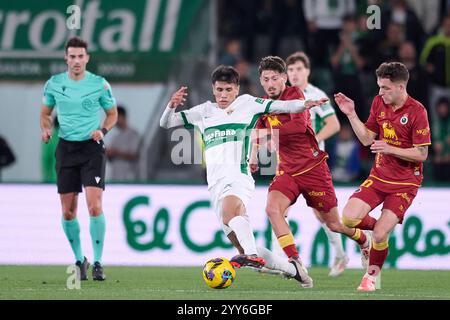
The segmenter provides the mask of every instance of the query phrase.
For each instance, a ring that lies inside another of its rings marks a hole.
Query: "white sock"
[[[272,229],[272,253],[275,254],[280,257],[285,258],[287,257],[285,253],[281,247],[275,234]]]
[[[337,257],[342,257],[346,255],[343,247],[341,234],[336,232],[332,232],[327,226],[325,223],[322,223],[322,226],[326,233],[328,238],[329,243],[333,246],[336,256]]]
[[[293,264],[289,263],[286,258],[286,257],[283,258],[277,255],[270,251],[266,248],[262,247],[257,247],[257,251],[259,256],[263,258],[266,262],[267,263],[263,266],[269,269],[281,271],[287,273],[292,276],[296,276],[296,269]]]
[[[228,226],[234,231],[239,242],[244,251],[245,254],[250,255],[257,254],[255,239],[252,228],[248,220],[242,216],[236,216],[229,221]]]

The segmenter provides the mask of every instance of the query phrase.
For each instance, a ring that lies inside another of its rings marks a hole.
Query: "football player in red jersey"
[[[267,129],[278,142],[278,146],[275,146],[278,158],[277,173],[269,188],[266,211],[279,244],[292,263],[302,264],[295,242],[294,237],[285,218],[285,212],[297,199],[301,194],[306,199],[307,205],[317,210],[331,231],[345,234],[358,242],[368,255],[369,242],[365,234],[358,229],[346,227],[340,221],[337,206],[337,202],[329,168],[326,162],[328,154],[320,149],[311,125],[309,113],[305,112],[301,114],[283,114],[263,116],[258,120],[256,128],[260,130]],[[286,87],[287,76],[285,63],[281,58],[274,56],[264,57],[259,66],[260,81],[269,99],[282,100],[304,99],[302,92],[296,87]],[[252,148],[252,162],[255,163],[256,149]],[[258,170],[254,164],[252,171]]]
[[[373,230],[373,240],[369,260],[369,266],[358,288],[361,291],[375,291],[376,277],[380,272],[388,253],[388,243],[389,235],[397,224],[402,222],[406,211],[414,199],[423,180],[423,162],[427,159],[428,147],[431,143],[429,123],[426,110],[422,104],[408,95],[406,89],[409,76],[408,70],[402,63],[396,62],[382,63],[376,71],[379,93],[373,100],[370,112],[369,118],[365,124],[358,118],[353,101],[341,93],[335,94],[335,100],[341,111],[347,116],[356,135],[363,145],[370,146],[371,151],[376,154],[375,160],[369,176],[361,185],[350,198],[343,211],[343,222],[346,226],[369,230]],[[368,214],[382,202],[383,206],[380,218],[377,220]]]

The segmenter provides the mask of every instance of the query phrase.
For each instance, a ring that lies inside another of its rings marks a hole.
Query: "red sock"
[[[290,233],[277,238],[280,245],[280,246],[289,258],[294,258],[294,259],[299,257],[299,254],[296,247],[294,238],[292,234],[293,233]]]
[[[369,263],[368,274],[374,276],[378,275],[378,274],[381,270],[384,263],[387,257],[388,253],[388,248],[387,243],[385,247],[385,248],[380,250],[375,248],[374,248],[377,244],[373,245],[370,251]]]
[[[355,226],[355,228],[358,228],[364,230],[373,230],[375,225],[377,221],[376,219],[367,214],[361,221],[358,225]]]
[[[356,228],[355,227],[355,232],[353,236],[351,238],[357,242],[360,246],[364,244],[365,243],[367,239],[366,235],[362,232],[361,231],[360,229]]]
[[[295,259],[299,257],[299,254],[297,249],[294,243],[293,245],[289,245],[283,248],[283,250],[289,258],[291,258]]]

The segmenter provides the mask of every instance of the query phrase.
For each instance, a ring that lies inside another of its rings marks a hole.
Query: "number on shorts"
[[[369,188],[373,183],[373,180],[369,179],[367,179],[360,185],[363,187]]]

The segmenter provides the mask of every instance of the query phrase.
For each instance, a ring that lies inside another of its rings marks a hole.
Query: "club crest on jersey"
[[[400,120],[400,122],[403,126],[404,125],[408,123],[408,116],[406,113],[405,116],[404,114]]]

